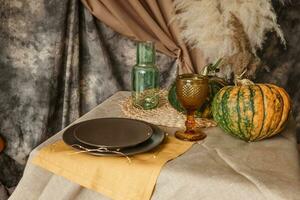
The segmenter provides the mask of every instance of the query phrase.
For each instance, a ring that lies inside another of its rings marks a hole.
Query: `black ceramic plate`
[[[135,146],[147,140],[151,137],[153,132],[151,127],[147,124],[142,121],[124,118],[101,118],[80,122],[74,130],[74,137],[80,142],[91,146],[98,147],[105,147],[110,149],[114,149],[125,148]]]
[[[153,129],[153,133],[151,137],[146,141],[142,143],[132,147],[120,149],[120,152],[128,156],[146,152],[151,150],[158,146],[160,144],[161,144],[165,137],[165,135],[163,131],[157,126],[151,124],[147,124]],[[67,129],[63,134],[63,141],[68,145],[78,150],[82,150],[78,145],[88,149],[95,149],[95,147],[82,143],[75,138],[73,133],[75,128],[80,124],[75,124]],[[87,153],[98,156],[121,156],[120,154],[105,152],[94,152],[92,151]],[[72,146],[75,145],[77,146]]]

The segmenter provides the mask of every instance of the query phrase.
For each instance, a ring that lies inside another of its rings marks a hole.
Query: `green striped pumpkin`
[[[223,79],[213,76],[211,77],[209,77],[209,96],[205,103],[196,111],[195,115],[198,117],[208,118],[212,118],[211,108],[211,104],[214,97],[217,92],[226,85],[227,85],[225,81]],[[176,89],[176,85],[174,82],[168,92],[168,100],[171,106],[180,112],[185,112],[185,110],[181,105],[178,99],[177,100]]]
[[[284,89],[272,84],[252,84],[254,85],[231,86],[227,86],[220,90],[215,96],[212,105],[213,118],[224,131],[230,134],[246,141],[255,141],[270,137],[279,133],[283,130],[288,118],[291,108],[291,101],[289,96]]]

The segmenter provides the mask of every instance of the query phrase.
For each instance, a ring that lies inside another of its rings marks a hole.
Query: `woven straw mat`
[[[120,101],[120,105],[122,110],[126,117],[133,119],[141,120],[157,125],[169,127],[184,128],[185,126],[186,115],[179,112],[170,105],[167,98],[167,91],[161,91],[160,94],[160,102],[157,108],[150,110],[144,110],[133,106],[131,97],[128,97],[124,100]],[[205,128],[217,126],[216,122],[210,119],[202,118],[196,118],[196,126],[200,128]]]

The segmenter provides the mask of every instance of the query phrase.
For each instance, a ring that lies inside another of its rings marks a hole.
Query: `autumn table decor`
[[[185,116],[179,112],[172,107],[168,102],[166,90],[159,88],[159,72],[156,66],[155,61],[156,57],[155,50],[155,46],[154,42],[149,41],[137,42],[136,65],[133,67],[131,76],[132,82],[132,86],[131,97],[127,98],[120,103],[121,108],[126,117],[146,121],[154,124],[163,126],[172,127],[182,128],[185,120]],[[195,122],[195,126],[203,128],[208,127],[215,126],[216,124],[213,120],[205,119],[197,119]],[[173,103],[177,104],[178,101],[174,99]],[[175,86],[172,90],[175,94]],[[213,67],[216,65],[212,65],[209,67]]]
[[[291,109],[291,101],[289,96],[284,89],[272,84],[254,84],[249,81],[246,83],[241,84],[243,85],[229,86],[225,87],[219,91],[215,97],[212,105],[213,117],[218,124],[225,132],[237,137],[246,141],[256,141],[273,136],[281,132],[284,128],[288,119]]]
[[[202,76],[197,74],[183,74],[176,77],[176,93],[181,104],[185,108],[187,115],[187,119],[185,123],[186,127],[185,131],[180,130],[175,133],[176,137],[182,140],[192,141],[203,140],[207,135],[200,130],[195,128],[196,123],[194,118],[195,112],[205,101],[208,95],[208,79],[206,76]]]
[[[137,43],[136,62],[136,66],[133,66],[131,78],[132,80],[132,102],[134,106],[144,110],[148,110],[153,109],[157,107],[159,102],[159,72],[156,66],[155,62],[156,58],[155,49],[155,43],[151,41],[146,41]]]
[[[216,74],[219,69],[221,62],[222,64],[222,59],[218,59],[218,61],[213,64],[214,63],[211,63],[205,66],[202,71],[201,74],[208,77],[208,81],[209,93],[203,105],[196,110],[195,115],[198,119],[198,117],[205,118],[212,118],[211,105],[211,104],[216,93],[222,88],[228,84],[225,80],[221,78],[216,76]],[[176,80],[171,86],[168,92],[168,100],[171,106],[181,113],[186,113],[186,111],[179,101],[176,92]]]
[[[251,50],[251,44],[250,40],[245,32],[242,24],[236,16],[232,14],[231,23],[233,29],[235,45],[238,52],[232,55],[225,57],[220,67],[226,68],[230,67],[234,75],[234,86],[227,86],[221,89],[215,96],[212,105],[213,118],[224,131],[245,141],[256,141],[271,137],[281,132],[284,128],[286,124],[292,107],[290,97],[284,89],[273,84],[255,84],[249,78],[253,78],[257,69],[264,67],[261,61]]]

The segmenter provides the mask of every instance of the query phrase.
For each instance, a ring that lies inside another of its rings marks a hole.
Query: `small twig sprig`
[[[82,146],[78,144],[75,144],[71,145],[72,147],[81,149],[83,150],[72,153],[73,154],[85,153],[90,152],[108,153],[118,154],[118,155],[126,157],[126,159],[127,159],[129,163],[131,163],[131,159],[125,154],[121,152],[120,153],[120,149],[112,150],[110,150],[106,147],[102,147],[90,149]]]

